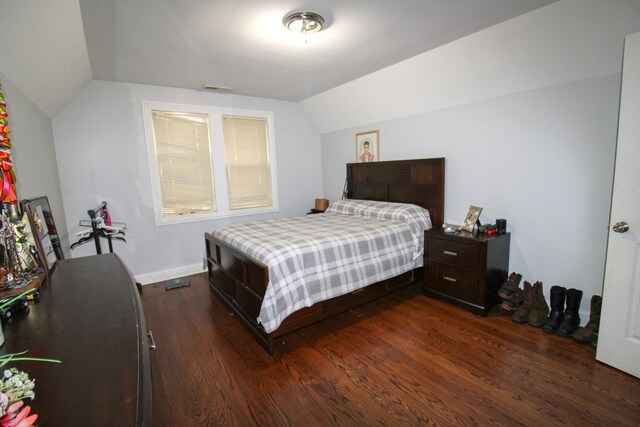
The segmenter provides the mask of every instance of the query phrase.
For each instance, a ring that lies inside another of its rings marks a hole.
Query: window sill
[[[201,213],[182,215],[166,218],[155,218],[155,223],[157,227],[175,225],[196,222],[207,221],[246,216],[267,214],[270,213],[276,213],[280,211],[277,207],[274,207],[233,211],[209,213]]]

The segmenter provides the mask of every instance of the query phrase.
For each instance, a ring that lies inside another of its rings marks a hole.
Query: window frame
[[[182,104],[152,101],[144,100],[142,104],[143,121],[154,216],[156,226],[161,226],[227,218],[278,212],[277,170],[276,165],[273,113],[269,111],[242,109],[190,104]],[[158,110],[172,112],[207,114],[211,166],[216,212],[204,212],[168,217],[163,217],[163,209],[154,130],[152,116],[152,112]],[[233,210],[229,210],[229,204],[224,147],[224,138],[222,120],[223,116],[255,117],[266,119],[267,129],[270,176],[272,196],[272,205],[267,207]]]

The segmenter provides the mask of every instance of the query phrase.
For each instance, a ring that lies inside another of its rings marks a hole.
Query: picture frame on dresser
[[[64,259],[64,256],[56,226],[47,196],[43,196],[30,199],[25,199],[21,201],[22,209],[27,215],[34,239],[39,258],[42,265],[46,272],[50,272],[54,268],[56,261]]]

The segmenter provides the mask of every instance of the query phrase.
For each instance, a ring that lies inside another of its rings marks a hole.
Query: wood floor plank
[[[167,291],[159,284],[144,286],[142,298],[147,324],[153,333],[158,348],[151,352],[155,425],[161,426],[318,426],[407,425],[637,425],[640,418],[640,380],[596,361],[594,348],[514,322],[499,313],[478,317],[450,304],[423,296],[417,286],[277,339],[275,357],[267,355],[244,327],[209,290],[205,274],[190,276],[192,286]]]

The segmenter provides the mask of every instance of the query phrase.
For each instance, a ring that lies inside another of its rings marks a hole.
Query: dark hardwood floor
[[[159,284],[144,286],[142,298],[148,328],[152,330],[157,346],[151,353],[153,384],[154,421],[156,426],[210,426],[223,425],[246,426],[386,425],[390,426],[443,425],[637,425],[640,421],[640,380],[596,361],[594,348],[523,325],[516,324],[507,317],[495,314],[481,318],[449,304],[423,296],[418,289],[410,289],[291,334],[278,341],[275,358],[268,356],[245,329],[209,291],[205,274],[190,276],[192,286],[167,291]]]

